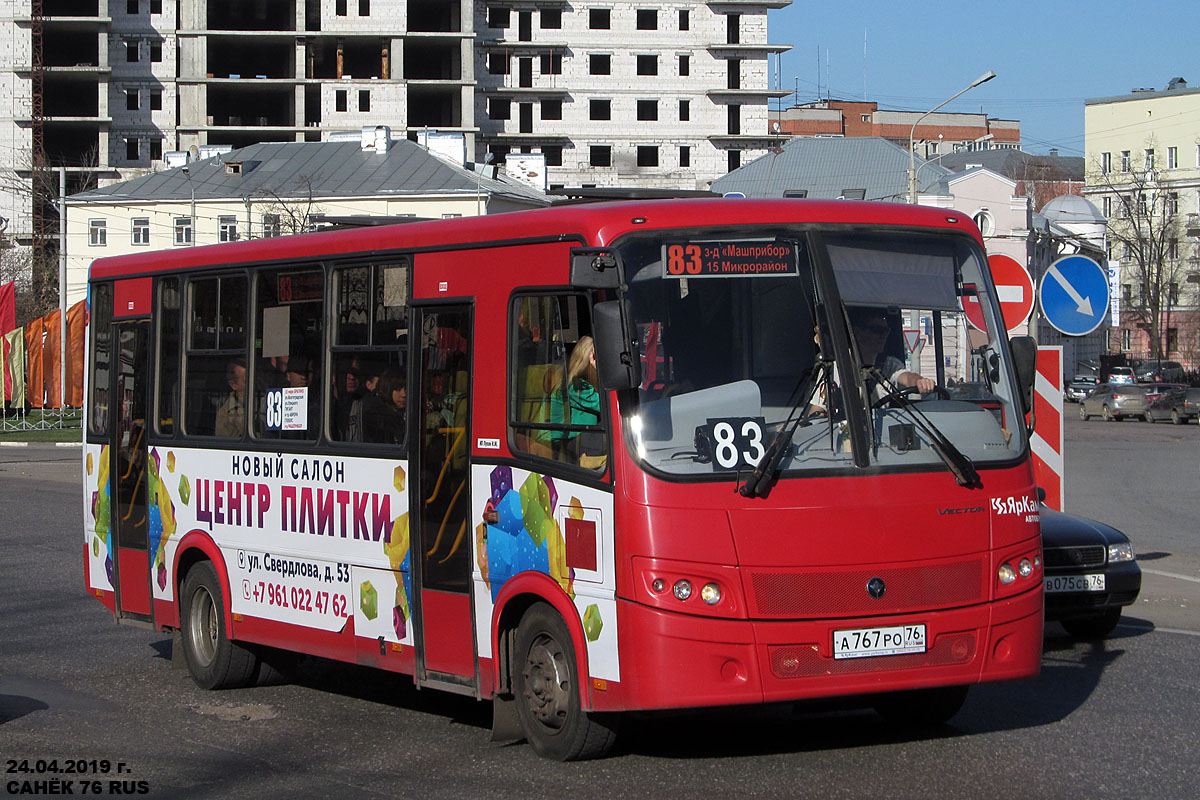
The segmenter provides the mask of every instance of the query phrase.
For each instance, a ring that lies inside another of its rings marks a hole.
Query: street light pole
[[[977,86],[996,77],[996,73],[990,70],[974,80],[971,84],[948,99],[926,112],[914,123],[910,131],[909,144],[910,163],[908,176],[909,180],[909,204],[917,204],[917,181],[915,157],[915,131],[919,124],[928,116]]]

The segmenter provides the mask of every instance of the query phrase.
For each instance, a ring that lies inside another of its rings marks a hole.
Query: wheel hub
[[[534,717],[544,726],[557,730],[565,724],[571,689],[565,656],[555,640],[543,634],[537,638],[530,647],[523,672],[525,681],[525,700]]]

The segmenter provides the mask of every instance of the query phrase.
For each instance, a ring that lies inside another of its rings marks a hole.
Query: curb
[[[82,442],[56,442],[55,445],[57,447],[82,447]]]
[[[29,443],[27,442],[0,442],[0,447],[27,447]]]

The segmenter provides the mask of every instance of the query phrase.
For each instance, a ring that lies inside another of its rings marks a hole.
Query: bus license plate
[[[1045,593],[1084,592],[1102,592],[1106,590],[1105,574],[1087,574],[1085,575],[1070,575],[1050,576],[1045,578]]]
[[[833,650],[835,659],[844,659],[895,655],[924,652],[926,648],[926,627],[922,624],[875,628],[838,630],[833,633]]]

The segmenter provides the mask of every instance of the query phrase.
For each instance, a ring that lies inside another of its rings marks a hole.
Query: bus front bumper
[[[1043,597],[1040,588],[993,604],[904,615],[813,621],[759,621],[709,618],[671,613],[629,601],[619,601],[621,664],[620,698],[593,696],[595,707],[633,709],[661,709],[761,703],[872,693],[1032,677],[1040,670],[1043,629]],[[840,659],[833,656],[834,632],[907,625],[925,625],[926,641],[924,652]]]

